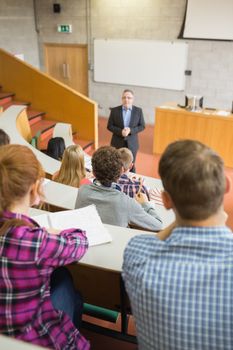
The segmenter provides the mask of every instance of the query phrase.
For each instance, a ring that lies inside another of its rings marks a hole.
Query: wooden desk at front
[[[226,116],[221,116],[208,110],[204,110],[200,112],[193,112],[180,108],[171,107],[160,107],[156,108],[156,116],[154,136],[153,152],[159,154],[163,152],[167,145],[173,141],[180,139],[193,139],[198,140],[214,149],[216,151],[221,155],[224,160],[226,166],[233,167],[233,114]]]

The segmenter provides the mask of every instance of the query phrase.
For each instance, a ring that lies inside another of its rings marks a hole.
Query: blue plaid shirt
[[[233,350],[233,234],[227,227],[180,227],[173,230],[172,235],[165,241],[161,241],[154,235],[146,234],[134,237],[129,243],[124,253],[123,276],[130,299],[133,313],[136,320],[139,350]]]

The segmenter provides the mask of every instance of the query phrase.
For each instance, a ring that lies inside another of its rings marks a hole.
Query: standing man
[[[139,147],[138,138],[137,134],[145,129],[145,123],[143,115],[142,109],[133,105],[134,98],[134,94],[132,90],[127,89],[123,91],[122,98],[122,105],[111,109],[107,127],[113,134],[111,141],[111,146],[118,148],[124,147],[128,148],[132,151],[134,160],[133,158],[134,165],[131,171],[135,173],[135,164],[137,151]]]

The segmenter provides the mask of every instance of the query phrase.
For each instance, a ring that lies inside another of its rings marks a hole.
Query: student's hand
[[[93,173],[91,172],[86,172],[86,178],[89,179],[93,179],[94,177]]]
[[[142,204],[148,202],[148,198],[146,194],[139,192],[134,196],[134,197],[136,201],[140,204]]]

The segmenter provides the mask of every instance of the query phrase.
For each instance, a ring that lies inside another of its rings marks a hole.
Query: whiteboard
[[[184,42],[152,41],[153,40],[129,40],[95,39],[94,42],[94,81],[101,82],[149,87],[177,90],[184,90],[185,84],[185,71],[187,66],[188,44]]]

